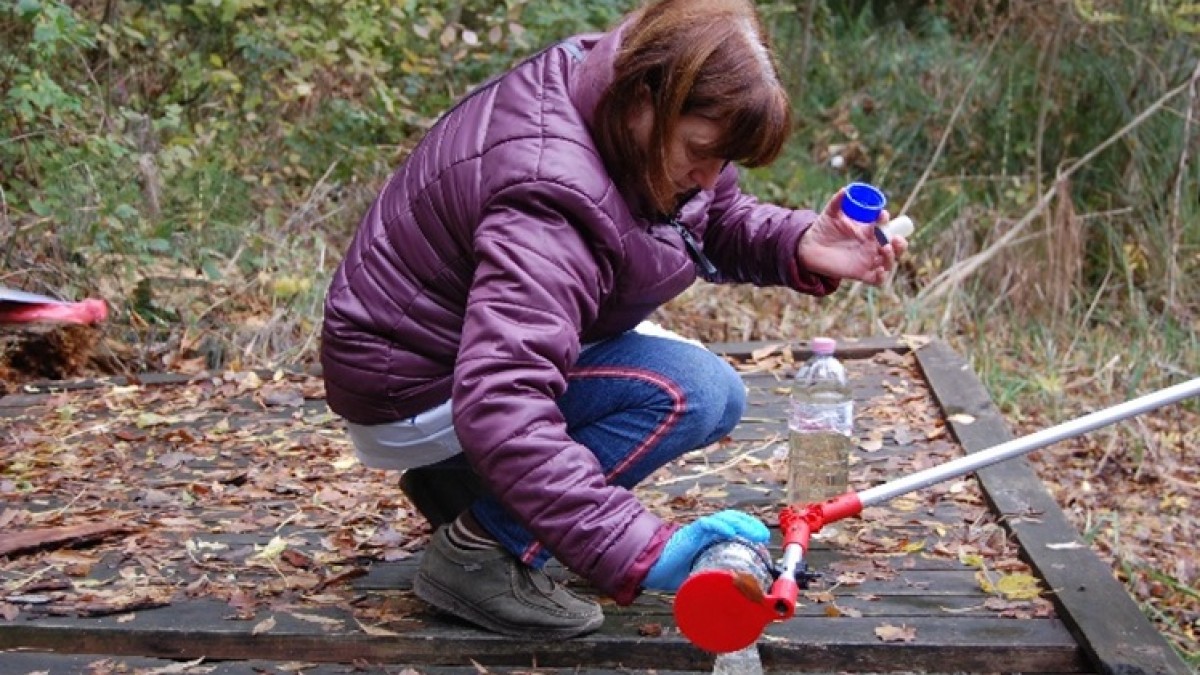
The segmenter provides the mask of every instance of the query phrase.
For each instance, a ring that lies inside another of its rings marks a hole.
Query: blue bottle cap
[[[866,224],[873,224],[888,201],[882,191],[871,185],[864,183],[852,183],[846,187],[842,202],[842,212],[854,221]]]

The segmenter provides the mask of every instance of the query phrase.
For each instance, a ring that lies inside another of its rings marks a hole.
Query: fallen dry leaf
[[[764,597],[764,592],[759,582],[752,574],[742,571],[736,571],[734,574],[733,585],[746,599],[755,604],[762,604]]]
[[[365,624],[360,621],[356,622],[362,630],[369,635],[376,636],[381,636],[385,637],[390,636],[398,636],[399,633],[374,625]]]
[[[276,626],[276,620],[274,616],[271,616],[260,622],[254,626],[251,632],[252,635],[257,635],[269,632]]]
[[[980,570],[975,574],[981,588],[985,593],[1001,595],[1010,600],[1031,600],[1039,597],[1041,592],[1039,580],[1029,574],[1017,573],[1002,575],[994,581],[986,571]]]
[[[875,629],[875,635],[885,642],[910,642],[916,639],[916,628],[904,625],[898,626],[893,626],[888,623]]]
[[[326,628],[340,628],[344,623],[342,620],[331,617],[295,612],[289,612],[289,615],[303,621],[320,625]]]
[[[662,624],[658,623],[648,623],[639,625],[638,630],[639,635],[647,637],[660,637],[664,631]]]

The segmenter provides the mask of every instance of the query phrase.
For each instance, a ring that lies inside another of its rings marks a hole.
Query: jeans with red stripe
[[[566,419],[569,436],[593,452],[611,484],[631,489],[658,469],[686,453],[709,445],[727,436],[741,419],[746,405],[745,385],[737,372],[720,357],[706,349],[681,340],[630,332],[587,347],[569,374],[567,390],[557,402]],[[474,502],[472,514],[507,549],[532,566],[541,567],[551,556],[522,525],[515,521],[495,499],[487,497]]]

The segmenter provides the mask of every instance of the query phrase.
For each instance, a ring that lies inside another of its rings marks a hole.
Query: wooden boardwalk
[[[606,624],[594,635],[559,642],[521,641],[491,635],[433,612],[411,594],[411,582],[429,532],[396,489],[396,476],[358,466],[337,420],[325,407],[319,378],[303,374],[233,373],[193,378],[163,374],[127,380],[48,383],[0,399],[0,672],[400,673],[711,671],[714,658],[691,645],[673,626],[670,595],[646,594],[629,608],[606,603]],[[756,646],[769,672],[913,672],[1184,673],[1188,670],[1070,524],[1022,458],[864,510],[814,546],[809,563],[823,578],[804,594],[795,619],[770,625]],[[851,472],[855,489],[863,489],[1011,439],[1005,423],[964,361],[939,340],[855,340],[839,346],[857,389],[859,442]],[[739,365],[750,391],[751,408],[730,440],[691,454],[654,475],[638,492],[653,510],[681,521],[723,508],[742,508],[775,525],[782,498],[783,407],[792,354],[785,345],[713,345]],[[586,594],[590,588],[558,567],[551,571]]]

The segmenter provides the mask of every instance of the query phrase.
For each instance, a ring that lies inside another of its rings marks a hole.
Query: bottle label
[[[836,405],[811,405],[797,402],[793,405],[789,421],[789,427],[794,431],[806,433],[830,430],[850,436],[853,432],[853,404],[850,400]]]

